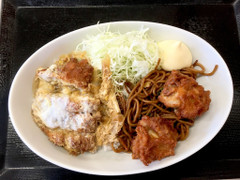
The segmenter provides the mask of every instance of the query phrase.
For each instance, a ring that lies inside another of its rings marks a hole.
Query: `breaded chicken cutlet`
[[[109,95],[109,93],[104,96],[100,96],[111,83],[110,80],[100,83],[94,77],[94,69],[89,63],[87,59],[81,59],[69,56],[69,57],[61,58],[48,68],[38,68],[34,82],[34,100],[32,106],[32,111],[33,119],[41,129],[48,137],[50,141],[57,145],[65,148],[70,154],[77,155],[86,152],[96,152],[99,146],[103,145],[98,143],[104,141],[104,145],[110,145],[112,143],[117,142],[116,135],[121,128],[123,119],[118,111],[116,113],[114,108],[112,111],[121,118],[111,120],[106,112],[109,111],[101,106],[105,103],[101,101]],[[100,124],[102,129],[109,129],[112,131],[102,132],[100,137],[96,132],[100,132]],[[115,99],[112,98],[108,101],[116,105]],[[109,122],[104,126],[102,125],[106,118]],[[106,132],[108,139],[102,140]],[[113,92],[111,96],[115,97],[115,92]]]

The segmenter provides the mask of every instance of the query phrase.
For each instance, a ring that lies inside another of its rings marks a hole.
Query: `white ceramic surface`
[[[12,123],[17,133],[24,143],[35,153],[44,159],[59,166],[75,171],[92,174],[111,175],[118,175],[131,174],[155,170],[163,168],[178,162],[188,157],[196,152],[206,145],[217,134],[224,124],[227,119],[231,109],[233,97],[233,85],[230,73],[223,59],[215,49],[203,39],[187,31],[171,26],[157,23],[134,21],[126,21],[122,22],[116,22],[100,24],[87,27],[71,32],[56,39],[50,42],[38,50],[30,57],[26,61],[21,67],[14,78],[10,91],[9,98],[9,112]],[[110,31],[115,31],[126,32],[140,29],[142,26],[150,28],[150,36],[157,41],[172,39],[176,40],[180,40],[187,44],[191,50],[194,59],[197,59],[206,66],[209,72],[214,68],[215,64],[219,65],[218,70],[214,76],[198,78],[198,82],[211,92],[211,98],[212,100],[209,111],[195,121],[194,125],[190,130],[190,134],[186,141],[178,142],[174,156],[168,157],[160,161],[156,161],[145,167],[140,160],[131,160],[131,154],[123,153],[118,154],[111,151],[100,151],[95,154],[86,153],[77,157],[69,155],[65,150],[52,144],[36,125],[32,119],[31,114],[31,106],[33,97],[32,90],[32,84],[35,71],[39,66],[48,66],[54,62],[61,55],[73,51],[78,43],[88,35],[99,33],[98,28],[104,28],[110,24]]]

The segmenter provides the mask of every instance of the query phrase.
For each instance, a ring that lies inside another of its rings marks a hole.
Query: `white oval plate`
[[[163,24],[149,22],[131,21],[124,21],[120,22],[113,22],[90,26],[71,32],[56,39],[43,46],[30,57],[26,61],[21,67],[17,73],[11,86],[9,97],[9,112],[12,123],[17,133],[24,143],[35,153],[39,156],[48,161],[64,168],[79,172],[102,175],[119,175],[140,173],[160,169],[176,163],[188,157],[196,152],[206,145],[217,134],[224,124],[227,119],[231,109],[233,98],[233,85],[231,76],[227,66],[222,58],[219,54],[211,45],[201,38],[187,31],[171,26]],[[105,28],[110,25],[110,31],[118,31],[122,33],[134,30],[139,30],[142,26],[150,28],[150,36],[157,41],[173,39],[182,41],[188,45],[193,55],[193,60],[198,59],[210,72],[217,63],[220,66],[214,76],[198,78],[198,82],[211,92],[211,98],[212,100],[209,111],[195,121],[194,125],[190,130],[190,134],[186,141],[178,142],[174,156],[168,157],[160,161],[156,161],[146,166],[139,160],[132,160],[130,153],[115,153],[112,151],[100,151],[95,154],[85,153],[76,157],[70,155],[62,148],[56,146],[48,140],[47,136],[40,130],[34,122],[31,116],[31,106],[33,98],[32,89],[32,84],[36,69],[41,66],[49,66],[63,54],[72,52],[75,48],[77,44],[87,37],[87,35],[97,34],[101,28]]]

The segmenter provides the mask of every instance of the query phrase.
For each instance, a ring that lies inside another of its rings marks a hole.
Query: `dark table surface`
[[[221,55],[226,62],[229,68],[233,79],[234,87],[234,99],[231,112],[224,126],[215,138],[206,146],[190,157],[178,163],[163,169],[151,172],[135,175],[115,177],[108,177],[112,179],[153,178],[177,179],[210,178],[240,178],[240,76],[240,47],[239,43],[240,37],[240,1],[226,0],[213,0],[209,1],[199,0],[173,0],[169,1],[151,0],[131,0],[127,1],[119,0],[79,0],[75,1],[67,0],[41,0],[37,1],[31,0],[4,0],[3,4],[1,24],[0,47],[0,179],[72,179],[93,177],[105,179],[106,177],[102,176],[93,176],[81,173],[73,172],[54,165],[44,160],[33,153],[19,138],[14,130],[8,115],[7,103],[8,97],[8,91],[15,74],[24,61],[41,46],[59,36],[71,31],[99,22],[105,22],[123,20],[140,20],[158,22],[167,24],[182,28],[198,35],[209,42]]]

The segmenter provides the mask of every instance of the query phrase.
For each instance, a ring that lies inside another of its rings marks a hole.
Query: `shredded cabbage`
[[[76,47],[76,51],[86,51],[87,55],[90,59],[92,66],[100,71],[102,66],[101,62],[104,57],[108,54],[111,59],[111,64],[110,68],[112,73],[112,79],[116,87],[117,86],[122,86],[125,81],[127,80],[134,84],[135,84],[142,78],[150,71],[154,69],[157,63],[159,57],[158,50],[158,46],[156,42],[149,37],[148,33],[149,29],[147,28],[142,28],[138,31],[133,31],[122,34],[118,32],[101,31],[98,35],[90,36],[84,40]]]

